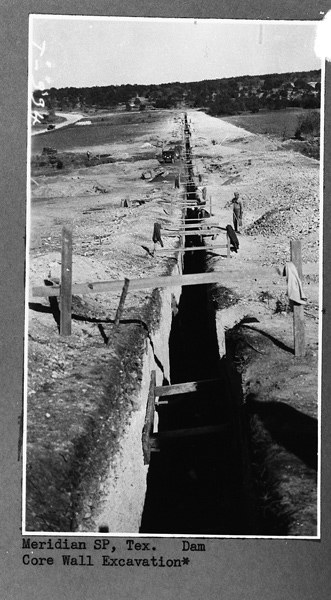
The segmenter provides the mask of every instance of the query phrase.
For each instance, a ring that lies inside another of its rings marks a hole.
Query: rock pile
[[[319,210],[318,203],[312,199],[310,203],[308,199],[304,204],[298,203],[292,203],[291,205],[275,207],[267,211],[260,217],[247,227],[246,232],[249,235],[258,235],[266,236],[282,234],[293,235],[306,235],[318,231],[319,219]]]
[[[261,215],[246,228],[246,234],[251,235],[260,235],[265,236],[282,234],[302,236],[318,231],[319,217],[320,208],[318,194],[318,183],[312,178],[307,177],[303,172],[299,178],[292,180],[292,172],[283,171],[283,181],[276,181],[268,185],[264,181],[261,190],[261,183],[255,196],[244,198],[244,205]]]
[[[255,235],[257,234],[265,236],[273,235],[279,233],[283,232],[289,220],[289,216],[290,207],[280,209],[274,208],[266,212],[251,225],[245,230],[248,235]]]

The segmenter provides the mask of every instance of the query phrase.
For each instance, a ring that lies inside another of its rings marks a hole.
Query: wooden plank
[[[206,222],[208,223],[201,223],[199,226],[199,223],[193,223],[185,224],[183,225],[183,229],[165,229],[162,231],[168,231],[172,232],[181,231],[188,231],[193,229],[205,230],[214,229],[223,230],[226,234],[226,229],[216,223],[210,222]]]
[[[215,272],[180,275],[152,277],[150,278],[139,278],[130,280],[130,290],[140,290],[172,287],[213,283],[219,282],[223,277],[222,272],[216,271]],[[109,281],[74,284],[72,286],[72,293],[79,295],[92,293],[115,292],[121,292],[124,284],[124,280]],[[60,286],[55,285],[51,287],[43,286],[37,286],[32,288],[32,297],[41,297],[60,296]],[[171,252],[179,252],[174,247]]]
[[[202,209],[207,210],[205,204],[198,204],[182,203],[178,203],[178,205],[184,208],[198,208]]]
[[[186,248],[181,247],[170,249],[172,248],[164,248],[156,249],[155,252],[156,253],[160,254],[165,253],[182,252],[195,251],[200,251],[204,250],[209,252],[219,248],[227,248],[227,244],[216,244],[211,246],[185,247]]]
[[[168,237],[172,238],[174,237],[183,236],[183,237],[196,235],[201,236],[207,236],[211,237],[219,235],[220,231],[212,231],[207,229],[201,230],[203,229],[193,229],[195,230],[187,231],[181,231],[170,233],[164,234],[164,237]]]
[[[155,395],[154,393],[156,381],[156,371],[152,369],[151,375],[149,391],[146,409],[145,421],[142,434],[142,444],[144,460],[144,464],[149,464],[150,460],[151,448],[151,437],[153,429],[154,420],[155,404]]]
[[[200,204],[195,200],[190,201],[190,200],[188,201],[182,201],[177,203],[178,206],[183,207],[194,208],[196,207],[207,210],[206,204],[204,203],[200,203]]]
[[[212,226],[212,221],[210,221],[210,217],[202,217],[200,218],[185,218],[185,224],[187,225],[191,224],[192,226],[193,224],[201,222],[203,224],[208,225],[211,223]],[[224,227],[223,229],[225,229]]]
[[[181,236],[186,237],[198,236],[203,237],[215,237],[219,235],[217,232],[199,231],[198,229],[197,231],[168,234],[163,237],[174,238]]]
[[[60,336],[71,336],[71,318],[72,296],[72,229],[63,225],[62,234],[61,268],[61,286],[60,309]]]
[[[192,231],[201,231],[205,232],[213,230],[217,230],[218,234],[219,233],[221,229],[225,234],[226,232],[225,228],[217,225],[211,224],[203,224],[199,225],[197,222],[196,224],[186,225],[188,226],[183,225],[181,229],[163,229],[164,232],[174,233],[179,234],[187,232],[189,233]]]
[[[161,231],[173,233],[179,233],[191,230],[199,229],[202,230],[202,229],[207,230],[213,228],[224,229],[216,224],[210,223],[201,223],[201,225],[198,224],[200,223],[194,223],[186,225],[185,223],[181,223],[180,228],[166,229],[165,228]]]
[[[305,336],[304,313],[304,305],[293,303],[293,318],[294,340],[294,350],[295,356],[305,356]],[[302,265],[301,242],[300,240],[290,240],[291,260],[296,267],[300,279],[302,282]]]
[[[229,429],[229,424],[227,423],[217,425],[213,425],[184,429],[171,430],[159,432],[150,436],[151,450],[152,451],[159,448],[160,443],[170,441],[174,439],[186,438],[191,437],[205,436],[227,432]]]
[[[155,395],[159,397],[164,396],[168,396],[180,394],[190,393],[198,391],[198,389],[203,387],[207,387],[220,381],[219,379],[208,379],[204,380],[181,383],[165,386],[155,386]]]

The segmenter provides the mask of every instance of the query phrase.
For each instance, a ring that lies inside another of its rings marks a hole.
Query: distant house
[[[130,105],[131,109],[134,109],[139,110],[141,105],[146,106],[148,105],[148,101],[146,97],[141,97],[137,95],[135,97],[130,99],[128,103]]]

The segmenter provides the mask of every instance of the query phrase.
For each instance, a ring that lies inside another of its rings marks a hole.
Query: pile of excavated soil
[[[289,180],[284,173],[283,181],[271,182],[268,195],[268,200],[270,208],[244,230],[249,235],[259,234],[265,236],[280,234],[284,234],[296,238],[315,232],[318,227],[319,222],[320,202],[318,192],[318,172],[314,162],[312,166],[315,171],[312,176],[308,177],[309,169],[307,174],[302,173],[297,177],[293,177],[293,180]],[[264,210],[266,207],[266,202],[261,197],[260,190],[255,197],[247,196],[247,202],[257,209],[264,205]],[[291,168],[290,177],[293,172]]]

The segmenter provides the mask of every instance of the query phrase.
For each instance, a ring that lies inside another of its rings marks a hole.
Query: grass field
[[[55,148],[59,151],[70,151],[77,150],[82,151],[92,148],[96,145],[105,147],[109,144],[120,143],[122,142],[127,143],[136,137],[139,127],[143,124],[142,130],[144,135],[154,136],[156,129],[155,125],[161,120],[163,120],[169,116],[165,111],[146,112],[124,113],[116,113],[110,116],[91,118],[92,124],[85,126],[70,125],[61,129],[38,135],[33,137],[31,149],[32,154],[40,154],[44,146],[51,146]]]
[[[260,134],[267,134],[275,136],[283,140],[293,137],[298,124],[298,118],[302,115],[307,115],[309,111],[302,109],[291,109],[287,109],[274,111],[264,111],[254,114],[248,113],[240,115],[222,118],[224,120],[232,124],[243,128],[253,133]]]

